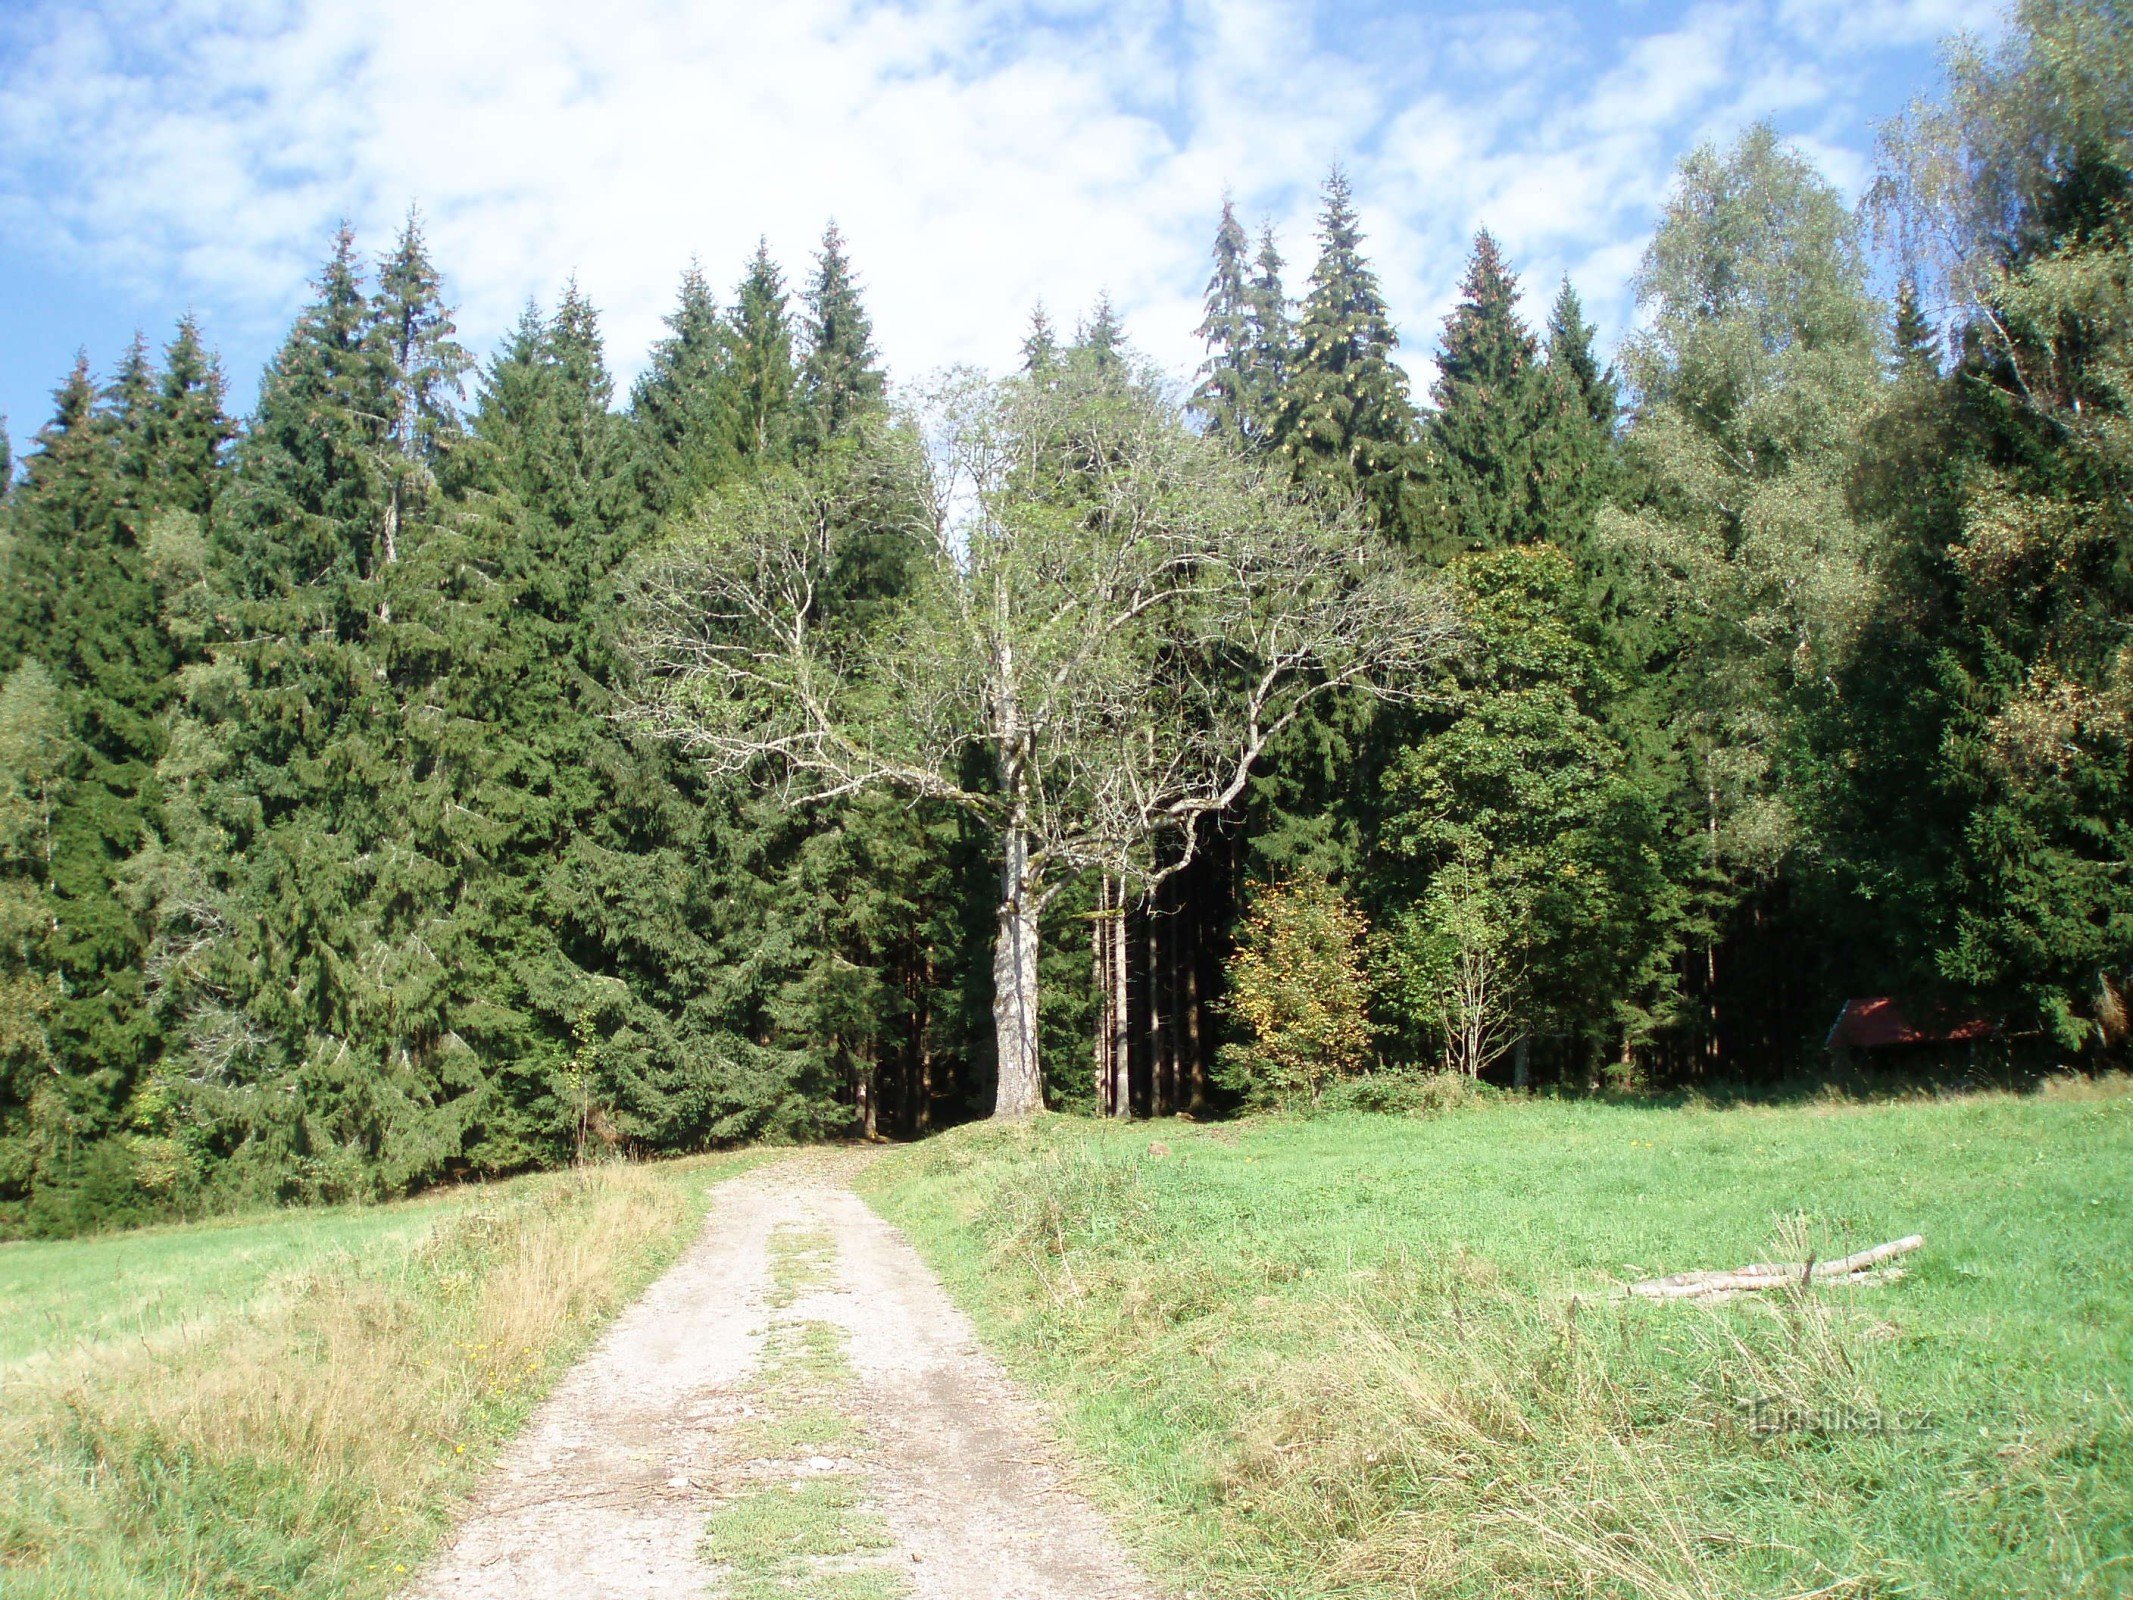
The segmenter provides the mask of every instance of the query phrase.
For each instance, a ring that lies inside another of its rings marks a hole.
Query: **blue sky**
[[[1249,218],[1275,221],[1299,286],[1308,267],[1314,191],[1330,161],[1347,164],[1412,367],[1422,375],[1475,227],[1494,229],[1542,306],[1567,271],[1610,338],[1631,314],[1628,284],[1681,154],[1768,115],[1852,195],[1870,176],[1875,123],[1937,81],[1937,41],[1958,28],[1991,30],[1999,8],[1982,0],[1706,0],[1536,7],[1247,0],[1218,4],[660,0],[4,0],[0,33],[0,401],[20,450],[79,345],[106,371],[138,325],[158,341],[192,307],[246,404],[339,217],[380,250],[411,203],[421,206],[469,343],[484,353],[531,295],[548,302],[573,272],[603,312],[614,366],[634,373],[691,257],[728,287],[760,233],[796,277],[831,215],[849,238],[892,370],[908,379],[952,360],[1006,365],[1039,297],[1063,324],[1107,289],[1140,346],[1180,373],[1190,367],[1208,241],[1225,185]]]

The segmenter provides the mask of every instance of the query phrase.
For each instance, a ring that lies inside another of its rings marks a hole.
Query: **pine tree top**
[[[1059,347],[1056,332],[1044,304],[1040,299],[1032,309],[1027,331],[1020,347],[1023,372],[1035,376],[1050,372],[1056,367],[1059,357]]]
[[[612,400],[612,381],[605,365],[604,346],[597,310],[583,293],[574,274],[566,280],[564,291],[554,314],[543,331],[543,342],[571,386],[589,397],[604,412]]]
[[[1089,313],[1077,326],[1074,351],[1088,360],[1096,371],[1103,374],[1120,374],[1125,368],[1126,334],[1108,291],[1103,290]]]
[[[51,419],[34,435],[38,454],[49,455],[65,450],[71,442],[88,439],[95,430],[95,414],[98,397],[86,350],[79,350],[66,378],[53,390],[53,409]]]
[[[1531,368],[1537,353],[1536,342],[1516,312],[1519,284],[1492,235],[1484,229],[1477,234],[1463,283],[1461,298],[1445,322],[1438,361],[1439,374],[1431,394],[1441,408],[1449,404],[1462,386],[1478,385],[1500,394],[1505,393]]]
[[[1398,341],[1377,278],[1361,252],[1362,234],[1346,175],[1336,166],[1327,178],[1319,229],[1320,251],[1296,325],[1274,436],[1300,477],[1338,495],[1363,491],[1383,528],[1405,524],[1401,501],[1413,451],[1416,418],[1405,374],[1391,358]]]
[[[1320,253],[1312,271],[1296,329],[1303,363],[1337,371],[1353,364],[1386,365],[1399,340],[1376,275],[1361,251],[1363,236],[1346,174],[1338,165],[1330,171],[1324,187],[1319,226]],[[1398,381],[1404,401],[1404,374]]]
[[[474,365],[471,356],[456,341],[452,312],[444,302],[442,280],[428,253],[419,215],[411,210],[391,251],[381,260],[372,316],[391,369],[388,379],[398,400],[390,431],[394,447],[408,460],[427,460],[437,455],[461,429],[456,402],[464,397],[463,375]]]
[[[1898,283],[1893,321],[1894,368],[1897,376],[1905,378],[1937,378],[1940,374],[1939,334],[1925,314],[1915,280],[1907,275]]]
[[[1613,369],[1602,369],[1594,345],[1597,330],[1584,318],[1581,300],[1566,274],[1549,313],[1545,357],[1548,369],[1574,385],[1593,424],[1611,437],[1619,413],[1619,397]]]
[[[807,346],[799,377],[809,439],[817,446],[840,431],[855,413],[878,402],[886,391],[886,379],[872,342],[872,329],[840,230],[833,219],[825,229],[813,279],[805,292],[803,325]]]
[[[1254,344],[1251,293],[1247,277],[1248,238],[1236,217],[1233,201],[1225,194],[1213,249],[1213,268],[1205,293],[1205,313],[1198,334],[1207,353],[1200,369],[1203,378],[1190,400],[1213,434],[1243,443],[1251,439],[1253,348]]]

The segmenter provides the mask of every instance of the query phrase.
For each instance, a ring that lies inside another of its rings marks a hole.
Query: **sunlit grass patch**
[[[61,1348],[18,1370],[0,1396],[0,1568],[8,1596],[120,1600],[151,1596],[360,1596],[392,1593],[444,1532],[450,1506],[594,1333],[680,1251],[699,1224],[711,1185],[741,1163],[724,1158],[641,1167],[604,1167],[468,1194],[417,1232],[386,1230],[278,1279],[229,1314],[191,1324],[175,1318],[165,1338]]]
[[[725,1505],[710,1519],[703,1546],[705,1556],[726,1570],[730,1600],[898,1600],[910,1591],[907,1578],[894,1568],[848,1565],[850,1558],[880,1553],[893,1543],[880,1518],[864,1508],[861,1487],[845,1478],[820,1477],[750,1490]]]
[[[1563,1102],[1456,1109],[1428,1121],[1370,1116],[1151,1129],[1049,1119],[1033,1131],[965,1130],[887,1158],[869,1180],[1014,1363],[1051,1397],[1114,1511],[1156,1560],[1206,1595],[1266,1597],[1452,1595],[1763,1596],[1792,1593],[2101,1596],[2120,1594],[2133,1563],[2133,1196],[2133,1101],[2109,1094],[1728,1110]],[[1928,1239],[1904,1281],[1875,1288],[1750,1295],[1719,1306],[1621,1300],[1622,1281],[1676,1270],[1840,1253],[1915,1231]]]

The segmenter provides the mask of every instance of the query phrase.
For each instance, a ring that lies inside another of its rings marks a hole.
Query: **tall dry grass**
[[[148,1596],[359,1596],[389,1593],[445,1530],[450,1505],[572,1356],[684,1244],[701,1212],[701,1190],[667,1172],[618,1166],[565,1175],[449,1218],[423,1244],[378,1262],[345,1261],[321,1270],[258,1319],[152,1349],[99,1350],[13,1384],[0,1401],[0,1574],[8,1596],[124,1600]]]
[[[1641,1600],[1766,1599],[1799,1586],[1762,1587],[1742,1555],[1727,1475],[1757,1473],[1744,1404],[1829,1414],[1871,1406],[1880,1332],[1859,1308],[1816,1293],[1753,1297],[1718,1311],[1547,1294],[1476,1256],[1388,1252],[1334,1275],[1267,1251],[1249,1234],[1229,1241],[1184,1235],[1138,1178],[1139,1158],[1072,1149],[1031,1160],[983,1202],[972,1219],[998,1270],[1037,1284],[1048,1341],[1195,1425],[1201,1453],[1174,1473],[1198,1526],[1174,1551],[1212,1592],[1252,1600],[1294,1595],[1303,1570],[1312,1593],[1362,1596],[1634,1596]],[[1772,1256],[1813,1248],[1798,1219],[1777,1221]],[[1841,1594],[1862,1575],[1825,1570],[1815,1582]]]

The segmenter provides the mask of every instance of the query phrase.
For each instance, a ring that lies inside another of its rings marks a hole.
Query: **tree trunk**
[[[1112,1075],[1109,1057],[1111,1034],[1109,1011],[1111,993],[1108,968],[1108,918],[1110,906],[1110,879],[1107,873],[1099,879],[1099,904],[1091,920],[1092,990],[1096,1003],[1096,1016],[1093,1031],[1093,1085],[1097,1115],[1109,1115],[1111,1110],[1110,1098]]]
[[[1109,1022],[1111,1033],[1110,1059],[1113,1075],[1111,1106],[1113,1116],[1128,1118],[1132,1115],[1130,1041],[1128,1018],[1129,994],[1127,923],[1124,879],[1118,885],[1110,926],[1110,965],[1108,979],[1110,986]]]
[[[1201,1011],[1202,1003],[1201,968],[1203,960],[1204,902],[1196,899],[1188,951],[1184,966],[1185,988],[1183,996],[1188,1081],[1187,1110],[1196,1116],[1206,1113],[1208,1078]]]
[[[1031,1116],[1044,1109],[1038,1047],[1038,931],[1034,887],[1028,877],[1028,839],[1021,827],[1010,825],[1004,840],[1002,890],[994,957],[994,1013],[997,1059],[996,1119],[1012,1120]]]
[[[1148,897],[1144,923],[1146,1010],[1146,1037],[1148,1057],[1148,1113],[1151,1118],[1167,1114],[1166,1070],[1160,939],[1160,889]]]
[[[916,1025],[916,1039],[918,1058],[918,1101],[916,1113],[916,1131],[922,1135],[930,1130],[934,1087],[933,1058],[930,1046],[930,998],[935,978],[933,951],[929,945],[924,956],[920,976],[921,987]]]
[[[1530,1088],[1530,1036],[1522,1033],[1516,1039],[1513,1050],[1513,1087],[1522,1091]]]

